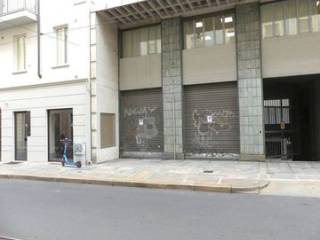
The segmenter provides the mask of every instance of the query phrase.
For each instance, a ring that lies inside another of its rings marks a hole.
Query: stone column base
[[[240,156],[239,160],[242,161],[266,161],[266,158],[264,154],[240,154]]]
[[[184,160],[185,158],[185,157],[184,153],[176,153],[174,158],[174,153],[165,152],[167,153],[163,153],[162,159],[169,160],[175,160],[173,159],[180,160]]]

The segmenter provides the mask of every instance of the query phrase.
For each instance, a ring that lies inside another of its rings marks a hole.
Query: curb
[[[183,184],[161,183],[144,182],[124,181],[102,180],[85,179],[71,178],[51,177],[35,176],[27,175],[23,175],[1,174],[0,179],[5,179],[28,180],[40,181],[53,182],[60,182],[69,183],[84,184],[99,185],[110,186],[131,187],[144,188],[163,189],[180,190],[184,190],[206,192],[234,193],[248,192],[260,190],[268,186],[269,182],[258,183],[250,186],[240,187],[235,187],[230,184],[209,185]]]

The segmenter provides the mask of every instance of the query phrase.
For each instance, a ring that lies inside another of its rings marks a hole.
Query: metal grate
[[[208,11],[219,10],[223,7],[233,7],[238,0],[149,0],[145,1],[141,1],[134,3],[120,6],[108,9],[105,12],[105,14],[110,21],[121,24],[129,24],[143,22],[147,20],[154,19],[163,19],[171,17],[180,16],[187,16],[188,14],[195,13],[198,11],[204,10]]]

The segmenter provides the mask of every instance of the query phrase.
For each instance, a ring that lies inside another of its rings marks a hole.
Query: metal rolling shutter
[[[239,124],[238,99],[237,87],[236,83],[216,83],[214,84],[197,85],[189,86],[185,86],[184,91],[184,135],[185,149],[186,153],[194,153],[201,154],[205,153],[209,154],[220,153],[239,153],[240,149]]]
[[[121,103],[120,110],[121,114],[120,125],[120,143],[122,152],[163,152],[163,120],[162,97],[162,93],[160,89],[149,89],[147,90],[143,90],[125,91],[121,92]]]

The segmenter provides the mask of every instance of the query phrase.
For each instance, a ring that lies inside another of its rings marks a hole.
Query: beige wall
[[[225,45],[220,45],[212,47],[192,49],[183,51],[183,76],[185,85],[193,84],[206,83],[217,82],[234,81],[237,79],[236,68],[236,58],[235,43],[230,43]]]
[[[120,90],[125,90],[140,89],[161,87],[161,54],[154,54],[150,55],[137,57],[124,58],[120,59]]]
[[[262,53],[263,75],[264,78],[285,76],[291,76],[309,74],[313,74],[320,73],[320,49],[319,45],[320,41],[320,33],[307,33],[293,36],[265,39],[262,42]]]
[[[96,133],[92,134],[93,144],[97,146],[96,152],[97,162],[100,162],[108,160],[117,159],[119,155],[119,136],[116,134],[115,140],[116,142],[115,146],[104,148],[101,144],[101,137],[103,125],[100,118],[100,114],[103,113],[115,114],[115,121],[118,123],[118,54],[118,30],[115,25],[106,23],[107,20],[101,15],[97,15],[97,42],[96,49],[97,53],[96,80],[96,84],[94,93],[96,94],[96,100],[92,107],[92,111],[97,113],[92,116],[97,123],[96,129],[97,129]],[[116,132],[118,134],[118,124],[116,124]]]

